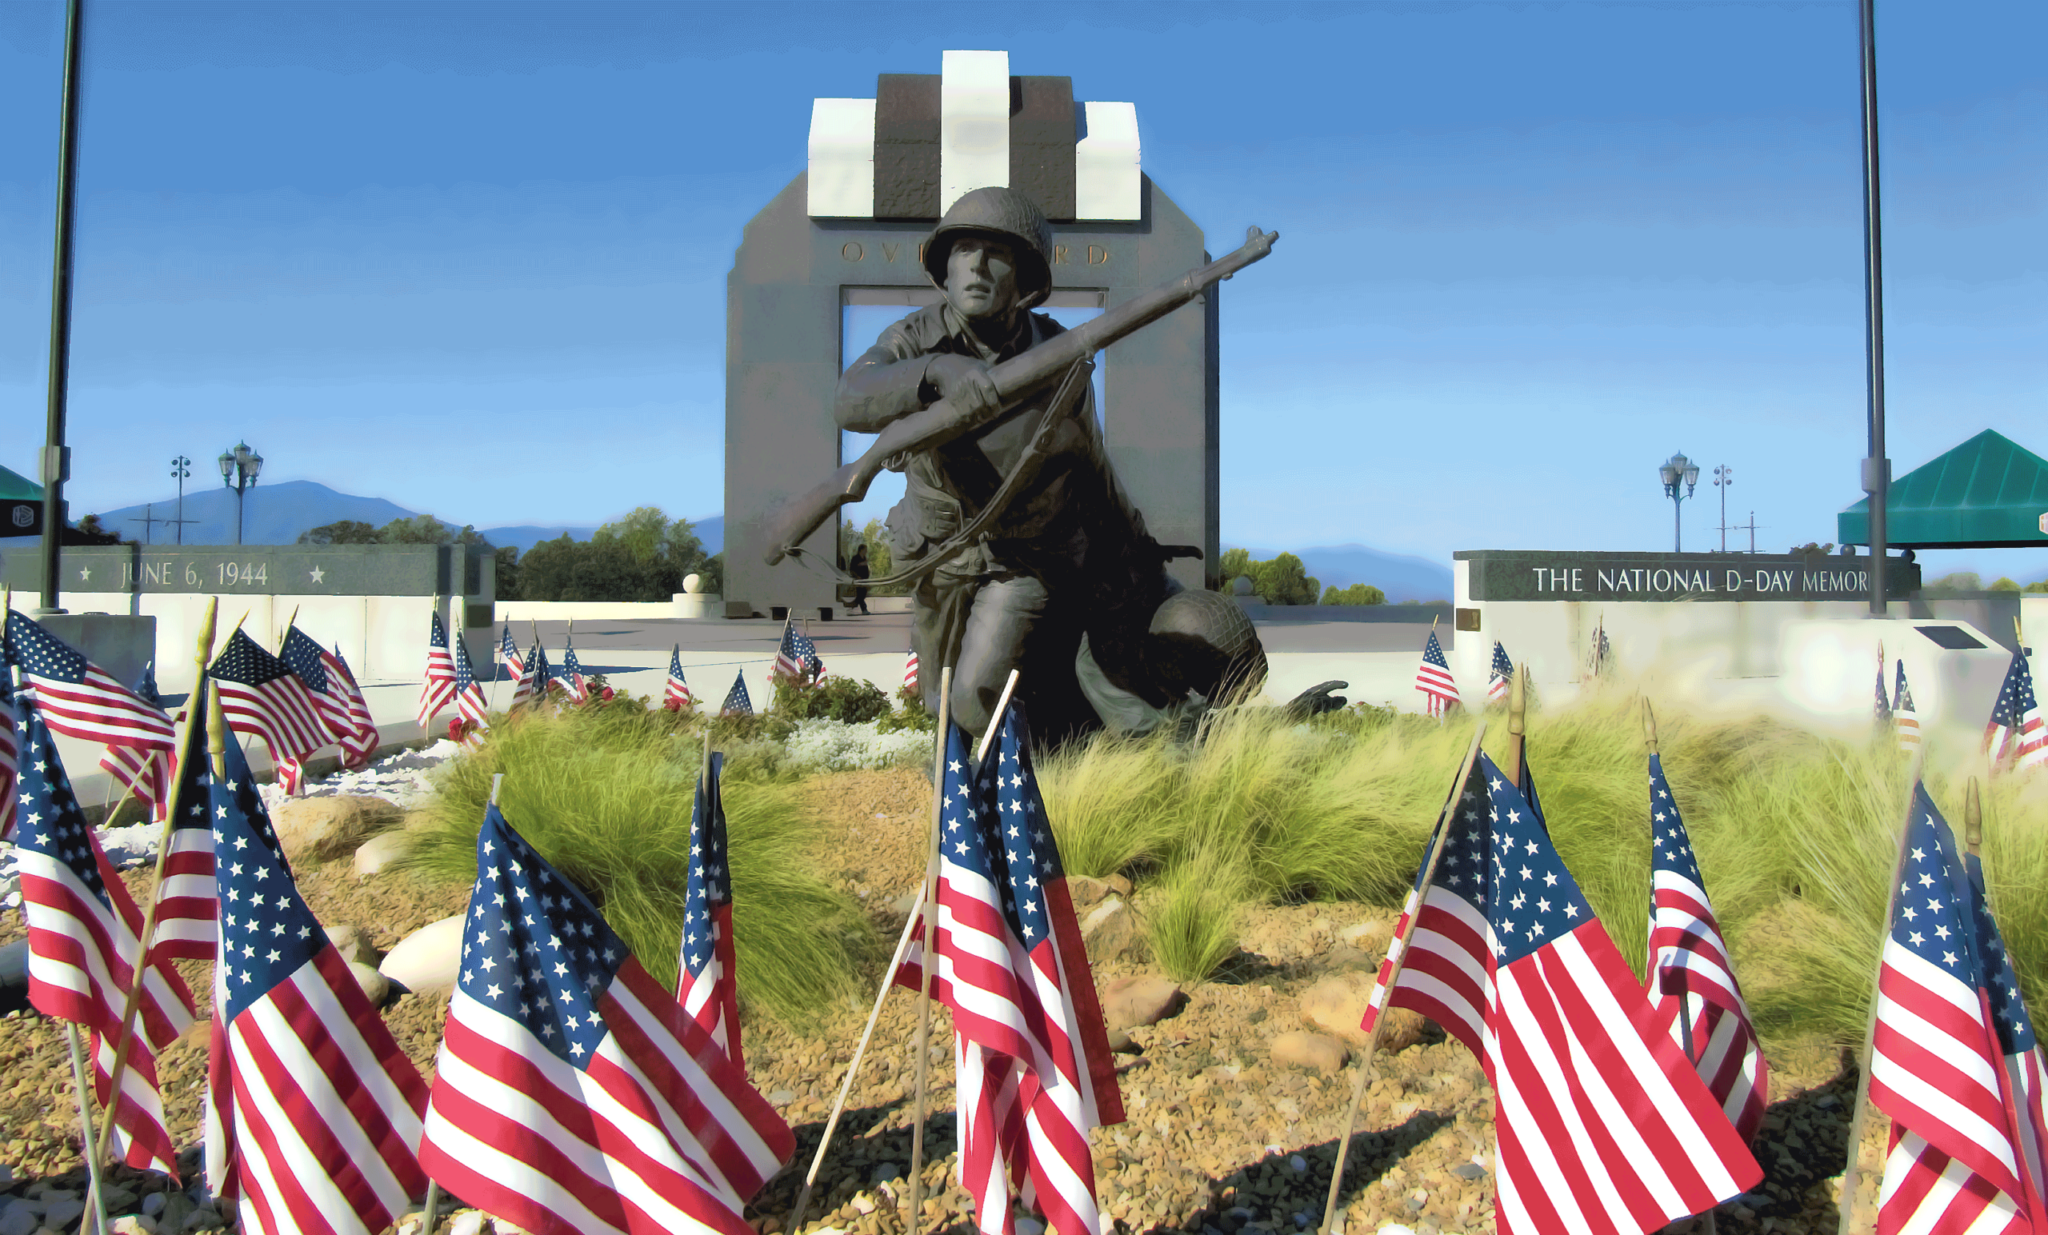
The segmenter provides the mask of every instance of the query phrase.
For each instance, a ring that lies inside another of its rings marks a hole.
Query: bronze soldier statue
[[[885,521],[895,563],[918,569],[913,645],[922,666],[955,665],[951,715],[972,733],[986,728],[1010,669],[1016,668],[1039,741],[1055,741],[1104,723],[1123,731],[1145,731],[1176,709],[1255,691],[1265,676],[1265,656],[1250,622],[1230,600],[1214,593],[1181,591],[1164,562],[1199,550],[1158,545],[1117,478],[1093,406],[1086,359],[1076,362],[1057,386],[1042,385],[1022,398],[1007,397],[991,371],[1065,332],[1055,320],[1032,311],[1051,291],[1051,229],[1035,202],[1011,188],[981,188],[963,195],[938,223],[924,249],[925,270],[946,298],[893,324],[841,377],[835,403],[836,422],[845,430],[874,433],[944,400],[967,430],[896,453],[887,464],[906,475],[906,495]],[[938,675],[928,669],[922,680],[927,706],[937,709]]]

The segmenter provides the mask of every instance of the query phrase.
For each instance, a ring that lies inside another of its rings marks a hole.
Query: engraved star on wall
[[[323,567],[315,566],[309,572],[313,583],[318,584],[323,581],[324,571]]]

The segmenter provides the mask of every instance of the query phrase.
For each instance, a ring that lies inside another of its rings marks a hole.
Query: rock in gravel
[[[1354,1045],[1362,1045],[1369,1036],[1361,1027],[1376,978],[1374,972],[1354,971],[1328,976],[1315,983],[1299,998],[1303,1020]],[[1390,1053],[1401,1051],[1420,1040],[1426,1019],[1409,1009],[1396,1008],[1389,1011],[1380,1050]]]
[[[1325,1073],[1335,1073],[1342,1070],[1349,1058],[1349,1051],[1343,1042],[1324,1034],[1298,1030],[1282,1033],[1274,1038],[1270,1047],[1270,1057],[1276,1065],[1308,1067]]]
[[[1066,879],[1066,884],[1076,911],[1085,913],[1088,909],[1114,894],[1114,890],[1106,881],[1086,876],[1069,874]]]
[[[289,861],[294,864],[326,862],[348,856],[374,835],[401,825],[404,815],[398,806],[381,798],[350,795],[288,799],[272,811],[272,824]]]
[[[1383,955],[1392,939],[1393,927],[1384,919],[1375,918],[1346,928],[1337,933],[1339,943],[1362,952]]]
[[[373,1007],[381,1008],[389,1001],[392,991],[391,982],[378,969],[360,962],[349,962],[349,969]]]
[[[157,1228],[152,1220],[143,1216],[130,1214],[109,1219],[108,1229],[111,1235],[156,1235]]]
[[[194,1232],[222,1230],[226,1225],[226,1221],[219,1212],[209,1207],[200,1207],[192,1210],[185,1218],[179,1230],[187,1235]],[[158,1230],[163,1231],[169,1229],[160,1222]]]
[[[26,1200],[10,1199],[0,1206],[0,1235],[34,1235],[41,1225],[40,1212]]]
[[[1111,895],[1081,917],[1080,928],[1091,962],[1098,963],[1141,956],[1145,945],[1138,920],[1126,901]]]
[[[409,935],[391,950],[379,967],[381,973],[392,982],[413,993],[453,989],[459,966],[462,930],[464,914],[457,913],[427,925]]]
[[[163,1203],[160,1211],[155,1216],[159,1231],[166,1232],[182,1232],[189,1217],[199,1208],[185,1192],[168,1192],[163,1194]]]
[[[450,1235],[483,1235],[485,1216],[481,1211],[471,1209],[461,1211],[454,1216],[451,1224]]]
[[[44,1211],[42,1219],[44,1225],[57,1230],[75,1229],[86,1210],[84,1202],[77,1199],[67,1198],[48,1202]]]
[[[375,966],[383,958],[372,943],[369,934],[360,927],[350,922],[331,925],[322,924],[330,941],[345,961]]]
[[[404,830],[393,830],[376,834],[356,849],[353,862],[358,879],[368,878],[381,873],[410,848],[411,837]]]
[[[1178,1012],[1187,1002],[1179,984],[1158,976],[1137,976],[1113,980],[1102,991],[1101,1004],[1107,1026],[1111,1030],[1149,1026]]]

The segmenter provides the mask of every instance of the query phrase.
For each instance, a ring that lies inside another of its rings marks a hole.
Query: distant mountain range
[[[1359,582],[1380,588],[1390,602],[1451,600],[1453,593],[1453,576],[1448,564],[1417,556],[1388,553],[1360,543],[1284,550],[1302,559],[1306,572],[1326,586],[1348,587]],[[1244,546],[1254,560],[1269,560],[1282,551]]]
[[[257,485],[243,493],[243,544],[289,544],[310,529],[345,520],[356,520],[376,527],[418,514],[385,499],[345,494],[317,482],[299,480]],[[221,488],[189,491],[183,499],[183,544],[215,545],[235,543],[236,495]],[[178,528],[169,521],[179,517],[176,498],[99,512],[101,526],[124,537],[155,544],[179,543]],[[567,535],[576,540],[587,540],[596,526],[516,525],[477,529],[494,547],[515,546],[523,555],[541,540]],[[722,550],[723,515],[691,523],[709,554]]]

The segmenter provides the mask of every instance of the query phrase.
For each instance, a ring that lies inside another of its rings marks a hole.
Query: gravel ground
[[[1177,1015],[1129,1032],[1134,1052],[1118,1057],[1128,1121],[1093,1135],[1097,1189],[1107,1223],[1121,1232],[1181,1230],[1212,1235],[1308,1229],[1319,1220],[1354,1074],[1276,1064],[1269,1056],[1276,1035],[1308,1028],[1300,998],[1319,978],[1376,967],[1379,954],[1349,947],[1346,927],[1393,920],[1393,907],[1322,903],[1257,909],[1242,924],[1243,951],[1216,980],[1192,989]],[[1491,1093],[1475,1060],[1456,1043],[1429,1032],[1418,1043],[1381,1059],[1362,1108],[1341,1198],[1346,1233],[1420,1234],[1493,1230]],[[880,1235],[905,1231],[905,1183],[911,1148],[916,999],[891,994],[823,1169],[802,1230]],[[1855,1076],[1833,1050],[1811,1043],[1773,1055],[1772,1107],[1756,1152],[1769,1174],[1756,1192],[1719,1210],[1719,1230],[1732,1233],[1832,1231]],[[826,822],[815,860],[864,902],[892,939],[901,925],[899,898],[914,887],[924,861],[925,790],[916,771],[846,773],[814,782],[808,800]],[[0,1025],[0,1216],[12,1201],[83,1191],[74,1100],[62,1033],[55,1023],[20,1013]],[[809,1037],[757,1018],[745,1026],[752,1079],[798,1131],[798,1158],[755,1202],[757,1227],[782,1233],[866,1015],[866,1007],[836,1009],[825,1031]],[[360,883],[344,861],[299,871],[302,891],[323,922],[357,924],[383,950],[417,927],[463,908],[467,887],[428,885],[395,873]],[[950,1020],[936,1007],[932,1019],[924,1229],[971,1230],[968,1199],[954,1182]],[[195,1144],[205,1060],[203,1027],[164,1056],[165,1100],[173,1133]],[[396,1038],[430,1078],[446,998],[404,996],[386,1014]],[[1863,1138],[1864,1195],[1874,1198],[1886,1127],[1877,1117]],[[206,1229],[215,1217],[199,1188],[171,1203],[182,1229]],[[123,1169],[113,1176],[146,1213],[163,1179]],[[1141,961],[1114,959],[1097,965],[1098,984],[1150,973]],[[207,966],[185,965],[186,976],[207,1016]],[[23,935],[19,914],[0,914],[0,945]],[[455,1214],[437,1229],[475,1231],[476,1216]],[[186,1184],[196,1184],[196,1150],[187,1156]],[[125,874],[132,890],[148,881],[139,869]],[[1672,1230],[1705,1229],[1694,1219]]]

